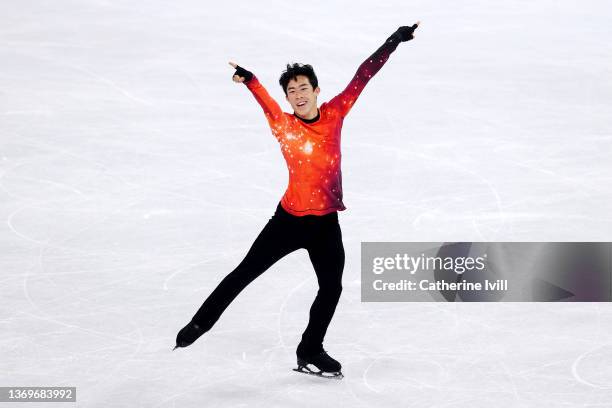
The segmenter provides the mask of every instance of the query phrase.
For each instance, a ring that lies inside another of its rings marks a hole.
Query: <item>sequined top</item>
[[[346,209],[343,201],[341,163],[341,132],[343,121],[367,83],[382,67],[400,42],[394,37],[390,37],[380,48],[360,65],[356,73],[345,89],[339,94],[319,107],[319,119],[314,121],[305,121],[292,114],[284,112],[278,104],[268,93],[255,76],[249,81],[245,83],[263,109],[273,134],[278,141],[289,171],[289,179],[288,186],[281,200],[282,207],[289,213],[296,216],[313,215],[324,215],[334,211],[341,211]]]

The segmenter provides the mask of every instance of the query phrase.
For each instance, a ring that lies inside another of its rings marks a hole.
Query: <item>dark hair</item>
[[[279,83],[287,96],[287,91],[288,83],[292,80],[297,80],[297,75],[303,75],[307,77],[314,90],[318,85],[318,80],[312,66],[308,64],[295,63],[291,64],[287,64],[287,68],[282,74],[279,80]]]

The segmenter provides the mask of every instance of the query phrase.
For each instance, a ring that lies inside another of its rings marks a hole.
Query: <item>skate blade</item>
[[[307,367],[302,366],[298,366],[298,368],[294,368],[293,371],[304,374],[312,375],[315,376],[328,379],[335,379],[339,380],[345,377],[343,375],[341,372],[330,372],[314,371],[310,369]]]

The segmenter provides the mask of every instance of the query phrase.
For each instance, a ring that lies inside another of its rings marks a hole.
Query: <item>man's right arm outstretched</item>
[[[236,70],[232,78],[234,82],[240,83],[244,83],[251,92],[264,111],[270,125],[277,123],[283,119],[283,111],[277,102],[269,95],[267,91],[254,75],[249,71],[232,62],[228,63]]]

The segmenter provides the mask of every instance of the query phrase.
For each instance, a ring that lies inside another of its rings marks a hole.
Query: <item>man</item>
[[[278,80],[294,113],[285,113],[252,73],[234,63],[229,64],[236,69],[232,80],[246,85],[263,109],[272,132],[279,142],[289,170],[289,185],[274,214],[257,238],[244,259],[218,286],[207,299],[189,323],[178,334],[175,348],[188,346],[212,327],[227,307],[246,286],[284,256],[300,248],[307,250],[317,276],[319,289],[311,308],[309,321],[296,352],[298,359],[298,371],[314,374],[341,378],[341,364],[327,354],[323,348],[323,340],[342,291],[341,280],[345,257],[337,212],[345,209],[342,198],[340,136],[343,121],[366,84],[380,70],[399,43],[411,40],[419,22],[411,26],[403,26],[393,33],[378,50],[362,63],[345,90],[319,108],[316,101],[320,91],[317,78],[311,65],[289,64]],[[319,371],[314,371],[310,365],[315,366]]]

